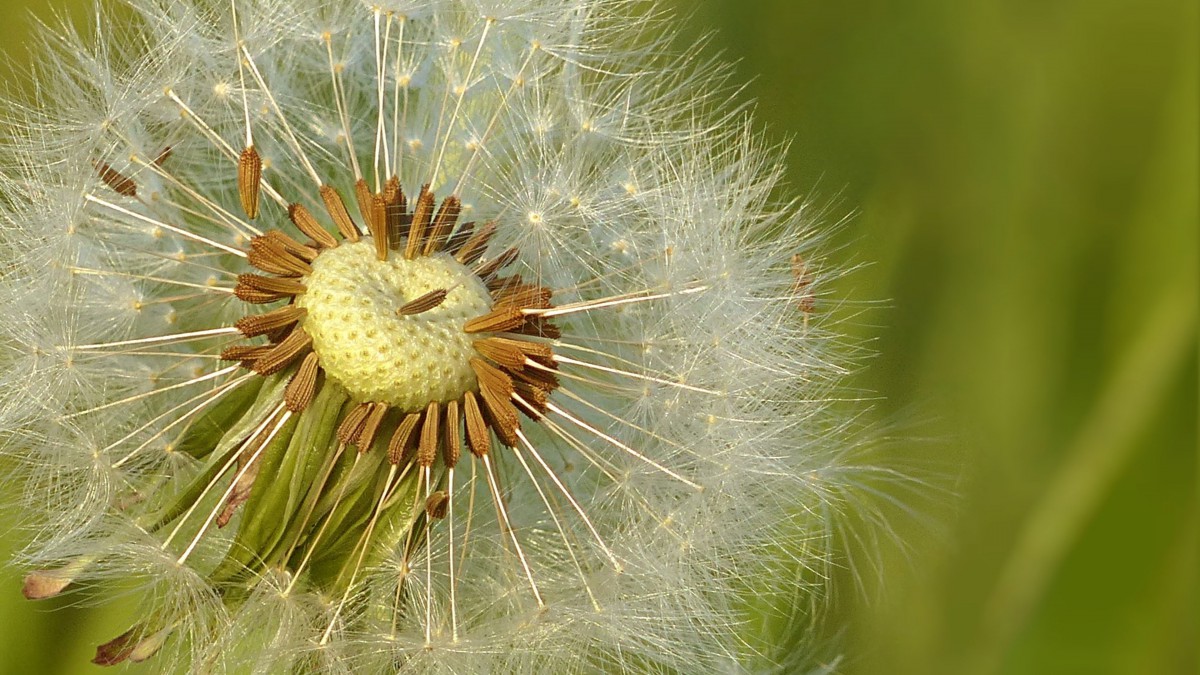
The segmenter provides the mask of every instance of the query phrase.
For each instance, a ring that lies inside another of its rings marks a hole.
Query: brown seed
[[[480,457],[486,456],[490,451],[491,442],[488,427],[474,393],[468,391],[464,396],[463,415],[468,445],[473,455]]]
[[[506,250],[494,259],[475,268],[475,274],[482,279],[486,280],[498,271],[511,264],[516,260],[519,255],[519,250],[515,247]]]
[[[94,165],[101,180],[110,188],[119,194],[123,196],[132,198],[137,196],[137,187],[134,181],[113,168],[109,164],[97,161]]]
[[[794,280],[792,293],[800,310],[806,314],[812,313],[816,305],[816,300],[811,290],[813,280],[806,263],[800,254],[793,254],[791,261],[791,267]]]
[[[548,412],[549,392],[539,387],[531,385],[524,381],[514,380],[514,391],[520,398],[516,404],[518,409],[532,420],[538,421]]]
[[[429,190],[429,184],[422,187],[416,203],[405,249],[405,258],[410,260],[420,255],[423,251],[424,238],[428,232],[433,213],[435,201],[433,194]]]
[[[244,367],[251,367],[254,361],[263,356],[275,346],[273,345],[236,345],[224,348],[219,356],[222,361],[240,361]]]
[[[351,217],[339,192],[333,187],[326,184],[319,188],[320,195],[328,213],[343,237],[352,242],[358,242],[361,238],[361,232]]]
[[[263,164],[259,154],[252,144],[244,149],[239,158],[237,179],[238,185],[239,198],[244,211],[250,220],[254,220],[259,216],[261,181]]]
[[[295,327],[288,336],[255,361],[252,368],[261,375],[271,375],[284,369],[297,358],[308,353],[311,349],[312,341],[310,336],[300,327]]]
[[[359,178],[355,184],[355,195],[361,216],[365,223],[369,232],[374,233],[376,224],[372,222],[373,212],[372,205],[374,195],[365,179]]]
[[[521,369],[525,367],[525,354],[508,340],[503,341],[498,339],[489,337],[484,339],[475,341],[474,348],[479,354],[505,368],[511,370]]]
[[[290,326],[285,326],[280,328],[272,330],[264,334],[271,345],[277,344],[287,337],[293,328]]]
[[[517,327],[510,330],[512,332],[533,336],[551,339],[559,339],[561,336],[561,331],[549,320],[543,317],[536,315],[527,315],[524,323]]]
[[[477,376],[480,392],[490,427],[507,446],[517,445],[516,431],[519,427],[519,418],[511,399],[514,389],[512,378],[479,358],[472,358],[469,363]]]
[[[248,263],[265,272],[287,276],[302,276],[311,274],[312,268],[305,260],[287,251],[280,241],[264,235],[253,237],[250,242],[250,250],[247,256]]]
[[[440,427],[440,406],[438,402],[430,402],[426,409],[418,446],[417,461],[420,467],[429,467],[433,465],[437,455]]]
[[[284,394],[285,405],[289,411],[296,413],[304,411],[311,403],[318,390],[319,358],[315,352],[310,352],[306,356],[286,387]]]
[[[263,236],[282,247],[285,251],[310,263],[317,258],[319,254],[319,249],[302,244],[283,232],[278,230],[268,230]]]
[[[374,404],[365,402],[357,405],[348,412],[339,425],[336,431],[336,436],[341,443],[348,445],[355,445],[358,441],[361,432],[368,416]]]
[[[56,597],[72,583],[73,578],[70,572],[62,570],[41,570],[30,573],[25,577],[22,590],[24,597],[28,600],[41,600]]]
[[[160,168],[164,166],[166,162],[170,159],[173,153],[173,147],[168,145],[157,155],[153,161],[154,164]]]
[[[389,408],[385,403],[374,403],[370,412],[364,422],[358,438],[357,443],[360,452],[366,452],[371,449],[380,426]]]
[[[259,455],[249,467],[240,472],[237,480],[234,484],[223,509],[216,520],[217,528],[224,528],[230,521],[238,508],[249,499],[252,489],[260,470],[263,456]]]
[[[381,195],[374,195],[372,199],[371,214],[371,231],[375,245],[377,260],[386,261],[390,247],[390,232],[387,219],[387,203]]]
[[[493,336],[474,342],[475,349],[483,356],[510,370],[520,370],[525,367],[527,358],[532,358],[548,360],[553,358],[553,351],[550,345],[543,343]]]
[[[403,203],[404,199],[400,180],[398,176],[393,175],[385,184],[382,195],[388,204],[394,204]]]
[[[392,176],[385,185],[383,196],[386,207],[386,222],[388,233],[389,250],[398,250],[406,234],[409,221],[407,210],[407,202],[398,177]]]
[[[476,225],[474,221],[469,221],[461,225],[447,240],[443,248],[448,253],[452,255],[457,255],[463,247],[474,235]]]
[[[414,440],[416,436],[415,432],[422,417],[420,413],[410,413],[401,421],[389,442],[388,449],[388,460],[390,464],[395,465],[407,464],[411,459],[416,447]]]
[[[446,492],[439,490],[430,494],[426,501],[425,508],[428,517],[439,520],[444,519],[447,513],[449,503],[449,499]]]
[[[462,423],[460,419],[460,404],[456,401],[450,401],[446,406],[443,440],[443,462],[449,468],[455,467],[460,457],[462,438]]]
[[[288,210],[289,218],[301,232],[312,239],[320,248],[333,248],[339,245],[337,241],[315,218],[307,208],[300,204],[292,204]]]
[[[516,329],[522,326],[526,320],[526,315],[518,309],[512,308],[501,308],[465,322],[463,329],[465,333],[496,332],[504,332]]]
[[[253,304],[265,304],[279,300],[286,296],[268,292],[238,287],[234,289],[236,297],[245,302]]]
[[[297,279],[266,276],[255,274],[240,274],[234,292],[235,296],[245,301],[259,304],[290,297],[304,293],[307,288]]]
[[[551,369],[555,369],[557,365],[552,359],[545,362],[541,358],[530,357],[544,367],[528,367],[522,370],[508,371],[515,381],[523,382],[543,389],[547,391],[552,391],[560,386],[558,378]]]
[[[101,666],[113,666],[118,665],[128,660],[133,651],[137,646],[140,636],[144,634],[145,630],[144,626],[138,626],[129,630],[110,641],[97,647],[92,663]]]
[[[248,303],[255,304],[265,304],[292,297],[304,291],[303,285],[298,283],[293,287],[285,287],[280,283],[280,290],[269,290],[265,288],[257,287],[239,282],[234,291],[235,296]],[[273,279],[273,277],[258,277],[264,279]],[[245,275],[249,276],[259,276],[257,275]]]
[[[409,316],[419,314],[433,309],[441,305],[445,300],[448,294],[448,289],[439,289],[429,292],[405,304],[397,310],[397,314],[401,316]]]
[[[429,234],[425,245],[424,254],[428,256],[441,250],[456,224],[461,208],[461,202],[457,197],[452,195],[444,200],[439,208],[437,215],[434,219],[432,228]]]
[[[306,310],[292,305],[288,305],[260,314],[248,315],[235,322],[235,327],[247,337],[253,337],[271,332],[294,324],[306,315]]]
[[[488,222],[476,228],[474,233],[465,241],[455,255],[456,259],[464,265],[472,265],[483,255],[490,240],[497,230],[494,222]]]

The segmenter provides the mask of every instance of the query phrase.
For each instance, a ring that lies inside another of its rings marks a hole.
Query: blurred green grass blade
[[[1034,508],[1004,567],[985,611],[981,648],[975,652],[980,661],[970,672],[991,673],[997,670],[1014,636],[1029,618],[1061,562],[1092,515],[1137,448],[1136,437],[1158,408],[1196,345],[1196,287],[1179,287],[1164,297],[1143,328],[1143,334],[1121,364],[1069,450],[1068,455],[1040,504]]]

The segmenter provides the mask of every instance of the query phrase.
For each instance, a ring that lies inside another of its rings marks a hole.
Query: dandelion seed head
[[[833,328],[817,309],[826,278],[818,263],[821,240],[801,208],[781,202],[782,149],[761,141],[722,64],[671,48],[675,19],[622,0],[387,0],[334,4],[295,0],[128,0],[133,20],[100,17],[93,33],[45,32],[37,106],[8,106],[0,205],[0,449],[22,460],[22,503],[30,517],[27,595],[104,593],[107,585],[138,586],[146,598],[137,624],[97,650],[98,663],[173,657],[183,667],[212,672],[470,672],[706,670],[775,661],[755,639],[747,603],[792,603],[797,569],[826,569],[846,422],[832,406],[842,374]]]

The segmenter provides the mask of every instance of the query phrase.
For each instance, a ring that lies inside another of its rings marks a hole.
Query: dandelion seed
[[[822,279],[803,253],[818,244],[793,211],[773,206],[778,154],[757,142],[723,84],[726,70],[667,54],[673,19],[632,14],[624,1],[392,0],[379,4],[236,0],[221,12],[203,3],[127,0],[138,27],[102,23],[94,40],[68,33],[45,68],[41,107],[10,113],[0,220],[6,246],[0,300],[7,372],[0,411],[9,450],[27,461],[25,495],[41,529],[27,553],[26,597],[38,600],[106,581],[145,582],[147,603],[137,625],[97,649],[97,664],[170,657],[199,672],[571,671],[598,668],[706,671],[773,658],[749,636],[744,594],[792,598],[794,582],[754,583],[781,556],[815,567],[826,553],[804,543],[830,521],[798,525],[797,514],[832,510],[811,468],[838,456],[824,399],[839,370],[826,362],[815,297]]]

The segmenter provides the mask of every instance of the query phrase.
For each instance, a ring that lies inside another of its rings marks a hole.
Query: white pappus
[[[643,3],[626,0],[385,0],[377,3],[270,0],[126,0],[87,31],[43,31],[36,105],[7,104],[0,179],[0,425],[33,540],[21,556],[31,600],[72,592],[103,601],[108,584],[139,585],[146,599],[138,624],[97,649],[97,664],[147,660],[199,672],[713,672],[808,668],[804,652],[779,637],[816,615],[832,558],[852,426],[835,404],[846,367],[819,296],[829,274],[818,269],[820,239],[800,205],[779,201],[782,150],[760,141],[724,65],[673,47],[675,18]]]

